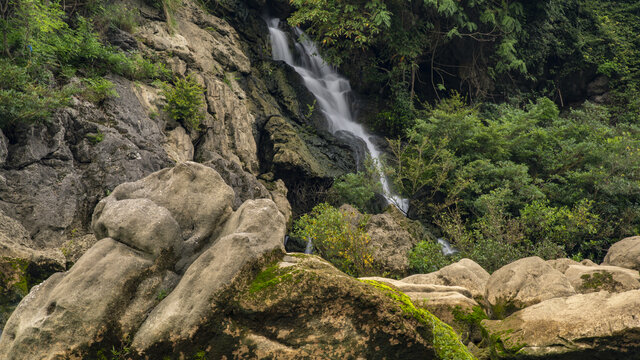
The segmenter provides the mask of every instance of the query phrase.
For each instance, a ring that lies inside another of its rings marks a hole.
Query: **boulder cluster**
[[[455,328],[478,358],[585,359],[640,359],[640,236],[622,239],[611,247],[601,265],[585,260],[578,262],[571,259],[544,260],[538,257],[520,259],[489,274],[472,260],[464,259],[432,273],[415,275],[399,280],[376,278],[405,292],[417,306],[425,308]]]
[[[460,359],[474,359],[451,328],[427,311],[415,308],[404,294],[379,282],[362,281],[348,276],[314,255],[285,255],[283,244],[287,220],[272,199],[245,200],[234,212],[234,191],[212,167],[192,162],[184,163],[156,172],[138,181],[122,184],[96,205],[91,224],[97,241],[68,271],[55,274],[29,292],[9,318],[0,339],[0,358],[9,360],[28,359],[60,359],[125,358],[129,359],[228,358],[267,358],[290,359],[330,357],[335,358],[420,358],[448,359],[451,354]]]

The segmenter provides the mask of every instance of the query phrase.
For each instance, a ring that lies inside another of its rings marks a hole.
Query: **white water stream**
[[[296,35],[303,40],[290,42],[288,34],[279,29],[279,18],[267,20],[269,29],[274,60],[282,60],[292,67],[303,79],[306,87],[316,98],[321,110],[328,121],[329,131],[333,133],[340,131],[346,131],[363,140],[371,156],[380,175],[380,179],[385,197],[389,203],[393,204],[406,214],[409,206],[409,201],[396,195],[391,192],[388,180],[380,168],[380,160],[381,152],[370,140],[371,136],[362,125],[356,122],[352,113],[351,88],[349,81],[341,76],[319,56],[316,46],[304,36],[303,32],[299,28],[294,29]],[[290,46],[291,42],[294,46],[295,56]]]
[[[452,247],[452,246],[448,241],[443,238],[438,238],[437,240],[438,244],[440,244],[442,248],[442,253],[445,255],[452,255],[459,252],[458,251],[458,250]]]

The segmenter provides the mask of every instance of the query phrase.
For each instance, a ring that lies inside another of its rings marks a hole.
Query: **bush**
[[[382,193],[382,187],[379,177],[379,173],[374,164],[369,158],[365,162],[364,170],[357,173],[351,173],[343,175],[335,179],[333,184],[328,193],[328,197],[337,207],[345,203],[352,205],[362,212],[371,213],[373,209],[371,207],[372,202],[376,193]]]
[[[0,21],[0,30],[2,34],[0,54],[0,128],[19,122],[29,123],[46,120],[56,108],[68,105],[71,95],[78,93],[78,89],[63,85],[73,76],[93,76],[83,82],[88,90],[85,95],[93,101],[99,102],[106,97],[114,95],[107,82],[93,78],[112,72],[134,79],[167,79],[169,71],[162,65],[154,63],[138,54],[129,55],[103,44],[93,29],[93,20],[78,16],[73,19],[68,18],[59,1],[29,0],[9,1],[4,17]],[[81,6],[76,13],[85,12],[96,3],[90,2]],[[124,11],[120,15],[126,15]]]
[[[204,105],[203,96],[204,88],[196,82],[196,80],[190,75],[185,78],[180,78],[176,80],[174,86],[167,85],[166,83],[162,94],[166,97],[167,103],[164,109],[175,120],[180,122],[184,125],[193,130],[198,131],[202,120],[204,116],[203,114],[202,107]]]
[[[333,264],[342,271],[350,275],[358,277],[371,273],[373,259],[369,246],[370,238],[363,228],[366,223],[366,217],[357,219],[355,214],[342,212],[326,203],[322,203],[314,207],[311,212],[300,217],[294,224],[293,236],[305,239],[311,239],[314,247],[321,256]]]
[[[587,103],[582,108],[561,114],[552,100],[542,98],[521,108],[506,104],[495,106],[491,113],[482,113],[477,108],[466,106],[460,96],[453,96],[430,110],[423,111],[405,138],[391,141],[391,148],[395,158],[390,163],[394,182],[404,195],[412,199],[412,208],[424,223],[441,224],[441,215],[458,211],[463,233],[467,233],[469,253],[482,242],[502,252],[508,257],[539,254],[545,257],[580,255],[597,261],[603,257],[608,245],[618,239],[636,234],[640,229],[640,128],[627,124],[613,124],[606,108]],[[484,259],[491,267],[504,262],[499,259]]]
[[[120,97],[114,88],[115,86],[112,82],[107,79],[100,77],[95,77],[93,78],[86,78],[82,80],[85,88],[82,94],[83,97],[89,101],[98,104],[109,98]]]
[[[459,255],[455,254],[447,256],[442,253],[442,246],[437,242],[425,240],[415,245],[409,252],[408,257],[410,272],[422,274],[431,273],[460,259]]]

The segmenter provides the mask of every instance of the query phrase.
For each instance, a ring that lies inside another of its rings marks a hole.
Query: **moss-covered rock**
[[[264,358],[319,358],[416,359],[474,359],[452,329],[427,311],[415,307],[406,295],[386,284],[370,280],[359,281],[340,272],[327,262],[313,255],[287,255],[283,262],[274,263],[267,267],[233,297],[229,311],[233,314],[233,322],[244,329],[239,348],[243,355]]]

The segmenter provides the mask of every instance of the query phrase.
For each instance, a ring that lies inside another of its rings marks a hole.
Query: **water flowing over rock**
[[[317,48],[300,29],[294,29],[295,35],[303,40],[294,43],[295,54],[290,50],[288,34],[279,29],[279,19],[269,19],[269,25],[274,59],[284,61],[294,69],[302,78],[306,86],[315,96],[321,109],[328,121],[329,130],[333,133],[340,132],[349,132],[364,142],[371,157],[378,165],[381,160],[381,152],[374,144],[370,135],[361,124],[355,122],[353,115],[351,87],[348,80],[342,77],[319,56]],[[408,200],[392,194],[389,182],[379,168],[380,178],[385,196],[390,203],[395,205],[406,214],[408,210]]]
[[[608,251],[603,262],[603,265],[612,265],[640,271],[640,236],[626,238],[612,245]]]

